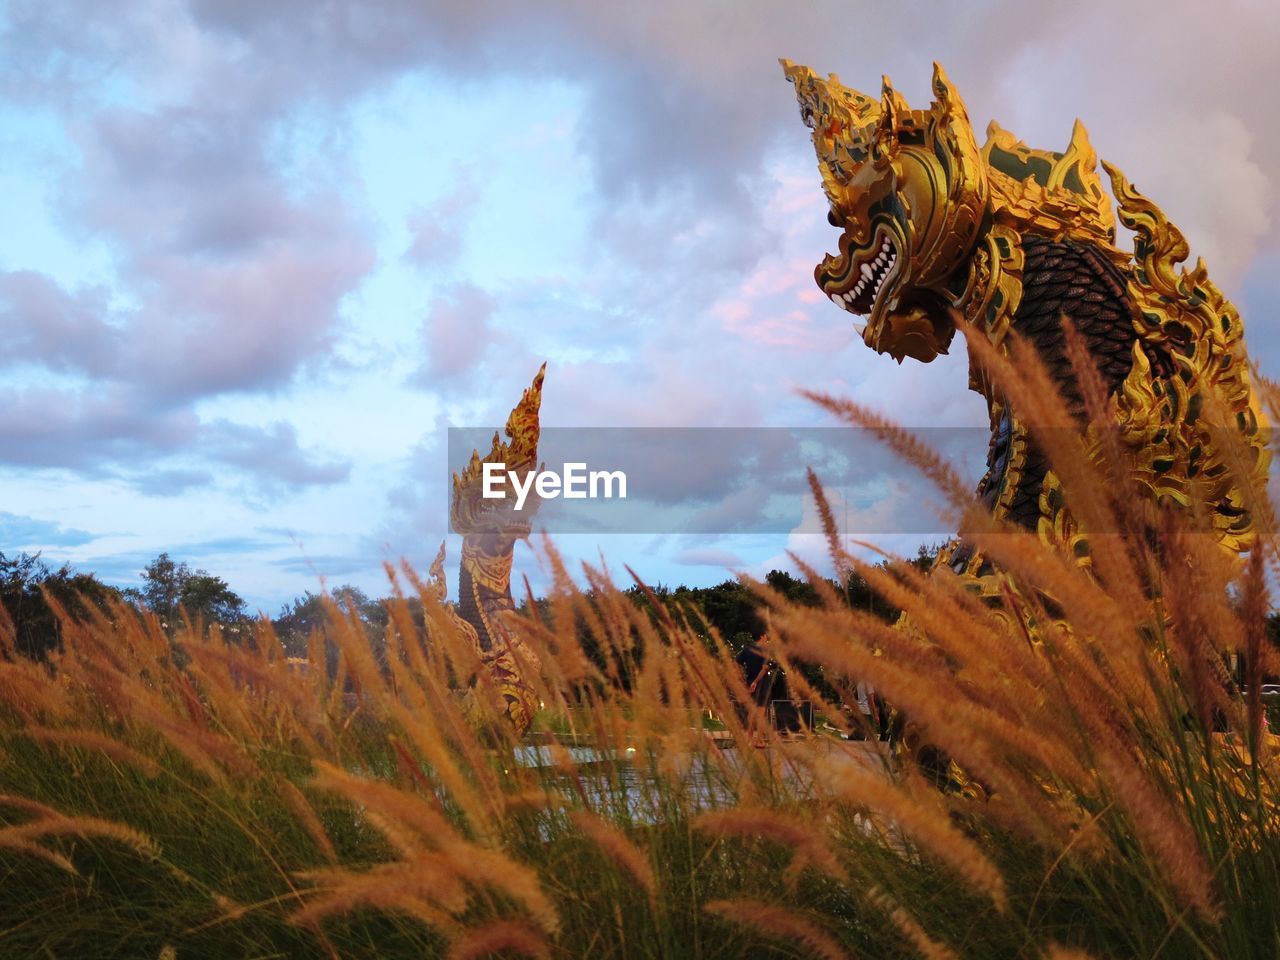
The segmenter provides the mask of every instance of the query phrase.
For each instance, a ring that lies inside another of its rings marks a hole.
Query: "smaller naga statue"
[[[544,363],[508,418],[505,428],[506,441],[496,432],[489,452],[482,458],[477,450],[461,473],[454,475],[451,505],[451,529],[464,534],[458,584],[458,606],[453,625],[473,646],[487,675],[485,687],[499,699],[490,715],[502,714],[521,735],[531,726],[538,699],[529,678],[537,676],[542,665],[536,653],[507,622],[515,609],[510,586],[514,545],[530,534],[529,510],[516,517],[508,501],[482,498],[484,463],[502,463],[508,472],[519,476],[537,467],[540,401],[545,371]],[[443,546],[431,571],[438,590],[444,593]]]
[[[1263,487],[1268,465],[1264,418],[1251,384],[1240,316],[1198,262],[1194,270],[1175,269],[1189,251],[1181,232],[1117,170],[1104,162],[1124,225],[1136,234],[1132,254],[1115,247],[1115,214],[1095,170],[1097,157],[1080,122],[1062,152],[1032,149],[992,122],[985,145],[978,147],[962,98],[935,63],[930,107],[913,110],[885,77],[879,98],[845,87],[834,74],[824,80],[807,67],[781,61],[812,137],[832,225],[842,229],[837,252],[816,266],[815,281],[834,304],[863,319],[854,324],[866,345],[880,353],[927,362],[944,353],[961,324],[1007,357],[1011,330],[1031,346],[1055,379],[1073,417],[1087,430],[1083,399],[1072,368],[1063,317],[1075,327],[1107,391],[1110,424],[1127,450],[1137,484],[1155,503],[1196,504],[1210,519],[1219,544],[1234,554],[1247,550],[1256,534],[1241,473],[1228,467],[1229,447],[1248,451],[1248,484]],[[1025,418],[971,359],[969,385],[987,401],[991,429],[986,472],[977,493],[994,515],[1088,556],[1087,534],[1069,516],[1056,475],[1034,442]],[[999,592],[996,575],[978,552],[959,545],[941,557],[985,595]]]

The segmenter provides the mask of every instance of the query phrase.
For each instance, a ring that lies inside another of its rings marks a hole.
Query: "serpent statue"
[[[1263,414],[1250,381],[1241,316],[1210,279],[1203,264],[1179,269],[1189,250],[1182,233],[1116,169],[1106,163],[1121,222],[1135,234],[1132,254],[1115,247],[1116,214],[1096,172],[1097,158],[1079,121],[1062,153],[1032,149],[993,122],[980,149],[960,96],[935,63],[930,108],[913,110],[885,77],[880,98],[871,97],[782,59],[812,137],[833,226],[842,228],[837,255],[828,255],[815,269],[816,282],[833,303],[864,319],[855,325],[865,344],[880,353],[927,362],[945,352],[961,324],[1008,357],[1011,333],[1031,345],[1057,382],[1069,409],[1086,431],[1083,398],[1072,369],[1064,318],[1071,320],[1108,393],[1110,425],[1129,454],[1133,479],[1154,503],[1194,504],[1209,518],[1219,544],[1234,555],[1247,551],[1256,535],[1245,485],[1264,486],[1269,462]],[[543,367],[485,457],[476,452],[453,484],[452,529],[464,533],[455,628],[473,645],[485,673],[498,710],[523,734],[533,719],[538,658],[509,625],[512,551],[529,526],[480,496],[483,463],[504,462],[511,471],[530,470],[536,464]],[[1071,517],[1054,471],[1034,441],[1029,424],[971,358],[969,385],[987,401],[991,429],[986,472],[976,492],[995,517],[1037,533],[1046,542],[1065,543],[1087,564],[1089,534]],[[1001,574],[971,546],[956,541],[939,556],[984,596],[1000,596]],[[1245,478],[1227,462],[1242,449],[1249,456]],[[441,556],[433,569],[438,592],[444,593]],[[1221,413],[1236,437],[1223,443]]]
[[[1239,450],[1246,450],[1248,482],[1264,486],[1268,464],[1264,416],[1251,384],[1240,316],[1207,275],[1204,265],[1176,270],[1189,251],[1181,232],[1115,168],[1104,162],[1123,224],[1136,235],[1132,255],[1115,247],[1115,214],[1096,171],[1097,157],[1079,120],[1063,152],[1031,149],[993,122],[980,149],[960,96],[936,63],[929,109],[912,109],[885,76],[880,98],[845,87],[834,74],[823,80],[809,68],[780,60],[813,140],[832,225],[842,228],[837,255],[827,255],[815,269],[816,282],[833,303],[863,319],[854,324],[866,345],[901,362],[906,356],[926,363],[944,352],[961,324],[986,340],[999,355],[1010,356],[1011,333],[1033,348],[1057,383],[1068,409],[1085,430],[1084,403],[1072,367],[1063,317],[1075,327],[1108,393],[1108,418],[1132,463],[1133,479],[1155,504],[1196,505],[1209,517],[1218,542],[1234,555],[1247,550],[1256,535],[1240,473],[1226,462]],[[971,356],[969,385],[987,401],[991,429],[986,472],[976,492],[996,518],[1036,532],[1046,542],[1066,543],[1087,564],[1088,536],[1070,516],[1056,475],[1034,441],[1028,424]],[[977,550],[955,542],[940,557],[984,596],[999,595],[999,575]],[[1223,420],[1238,435],[1224,443]]]
[[[507,501],[483,498],[483,463],[504,463],[508,472],[521,475],[538,466],[539,414],[545,363],[508,417],[505,441],[495,432],[490,451],[482,458],[477,450],[461,472],[453,476],[450,523],[453,530],[463,534],[456,610],[445,606],[455,632],[471,645],[478,657],[485,682],[471,684],[468,696],[491,696],[496,702],[474,712],[478,720],[502,715],[520,735],[531,726],[538,700],[531,678],[537,677],[541,662],[533,649],[511,628],[509,615],[515,611],[510,582],[515,542],[529,536],[531,508],[517,518]],[[440,601],[446,593],[443,571],[444,545],[430,571]]]

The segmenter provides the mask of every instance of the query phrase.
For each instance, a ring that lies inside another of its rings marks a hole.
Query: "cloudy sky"
[[[1080,115],[1099,149],[1170,213],[1244,312],[1251,350],[1265,370],[1280,370],[1280,238],[1276,226],[1280,19],[1267,1],[1198,2],[1074,3],[692,0],[676,3],[522,3],[434,0],[127,0],[117,3],[0,1],[0,366],[0,551],[38,550],[125,585],[161,550],[223,576],[255,606],[270,611],[323,578],[383,592],[382,561],[404,557],[424,567],[446,533],[446,428],[498,423],[543,359],[549,361],[542,422],[558,427],[823,425],[829,421],[794,394],[801,385],[851,395],[916,426],[971,426],[983,423],[983,402],[965,389],[965,358],[901,367],[856,343],[847,319],[812,285],[812,266],[834,243],[805,130],[775,60],[783,55],[872,90],[886,72],[910,101],[925,101],[931,59],[945,65],[980,129],[993,117],[1033,145],[1060,148]],[[768,569],[803,535],[564,537],[566,549],[666,583],[718,581],[729,568]]]

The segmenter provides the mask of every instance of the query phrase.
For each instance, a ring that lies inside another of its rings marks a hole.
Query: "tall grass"
[[[752,701],[718,637],[698,634],[678,609],[637,606],[603,569],[584,567],[579,587],[549,543],[542,548],[555,577],[549,605],[516,625],[543,663],[537,689],[545,707],[530,738],[517,739],[499,717],[475,655],[453,628],[440,580],[393,570],[385,659],[371,655],[363,627],[335,607],[312,643],[311,670],[290,661],[265,621],[246,643],[227,643],[216,626],[190,622],[174,644],[152,616],[123,605],[63,623],[64,649],[45,665],[9,653],[0,666],[0,957],[841,957],[1274,957],[1280,954],[1280,855],[1276,755],[1262,721],[1257,681],[1280,667],[1263,631],[1276,531],[1264,489],[1249,492],[1261,536],[1246,562],[1226,557],[1194,511],[1161,513],[1123,483],[1122,450],[1093,465],[1081,449],[1032,358],[1015,367],[993,356],[983,359],[1037,422],[1073,510],[1093,536],[1089,564],[983,515],[944,464],[893,425],[847,402],[817,398],[838,416],[870,428],[932,477],[968,539],[1007,572],[1001,599],[980,601],[946,567],[925,575],[907,561],[871,566],[830,538],[837,570],[856,570],[906,616],[896,627],[850,607],[815,573],[820,605],[795,606],[760,583],[778,658],[819,664],[830,678],[865,679],[910,719],[911,743],[942,749],[953,766],[950,790],[925,777],[915,755],[823,732],[781,740]],[[1223,650],[1240,651],[1250,682],[1243,694],[1221,665]],[[841,704],[818,704],[827,725],[845,724]],[[425,630],[412,617],[408,597],[422,600]],[[338,649],[336,672],[324,669],[326,644]],[[713,739],[704,729],[709,714],[726,730]],[[803,696],[821,700],[792,669]]]

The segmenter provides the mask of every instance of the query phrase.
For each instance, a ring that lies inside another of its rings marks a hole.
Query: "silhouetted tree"
[[[330,590],[327,595],[308,591],[282,607],[279,615],[273,619],[273,627],[282,645],[290,656],[301,657],[308,655],[311,634],[318,629],[324,637],[333,615],[326,608],[326,602],[333,604],[342,616],[354,615],[365,632],[369,646],[378,662],[386,664],[386,629],[389,622],[389,614],[384,600],[371,598],[359,587],[344,585]],[[422,630],[423,618],[421,601],[413,596],[406,601],[414,624]],[[337,647],[329,638],[325,645],[326,668],[333,672],[337,663]]]
[[[92,574],[78,573],[67,564],[51,570],[41,559],[39,554],[20,554],[12,559],[0,552],[0,599],[12,623],[14,648],[17,653],[39,660],[61,646],[61,626],[49,602],[50,598],[71,617],[80,618],[88,614],[91,604],[103,610],[110,599],[121,599],[119,591],[101,582]]]
[[[182,611],[194,620],[198,618],[207,623],[214,622],[226,625],[239,625],[246,619],[244,601],[232,590],[227,582],[203,569],[193,569],[185,562],[176,562],[164,551],[143,570],[143,584],[141,588],[132,588],[125,593],[155,613],[170,636],[181,621]]]

